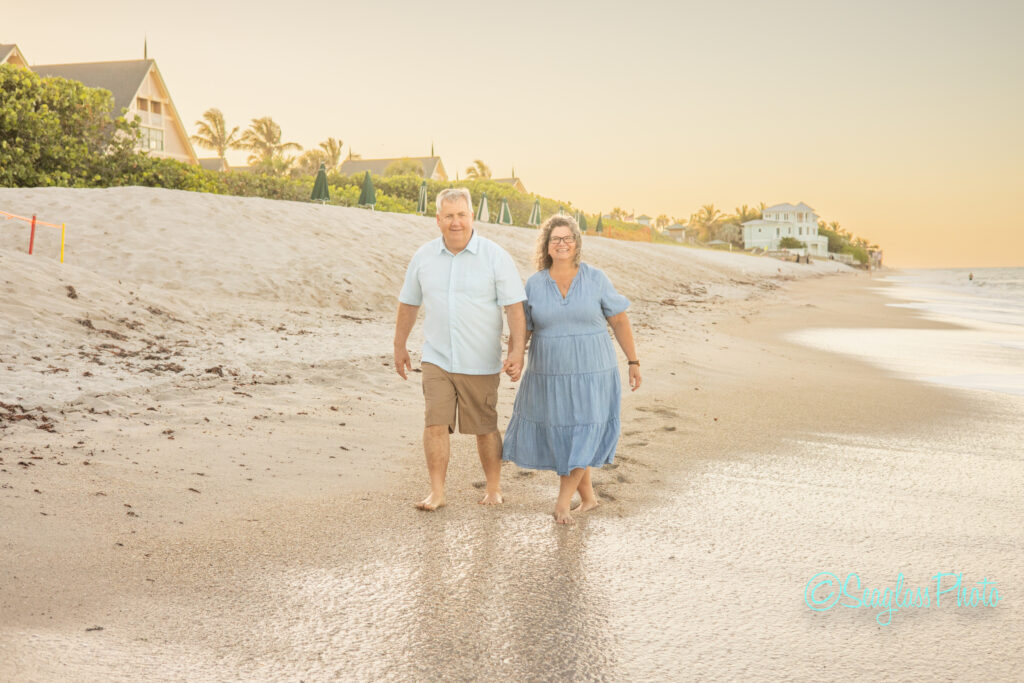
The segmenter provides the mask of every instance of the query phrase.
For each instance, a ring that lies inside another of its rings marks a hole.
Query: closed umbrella
[[[578,223],[581,231],[586,233],[587,229],[587,223],[585,214],[580,211]]]
[[[534,227],[538,227],[541,222],[541,215],[539,199],[536,200],[527,223],[528,226]]]
[[[486,223],[489,222],[489,212],[486,192],[484,192],[479,202],[476,214],[474,218],[477,221]]]
[[[425,179],[421,184],[419,191],[417,207],[417,213],[421,215],[426,215],[427,193],[427,185]]]
[[[507,198],[502,198],[500,207],[499,209],[498,224],[507,225],[512,225],[513,223],[508,203]]]
[[[311,200],[323,203],[330,201],[330,198],[325,164],[321,163],[318,171],[315,180],[311,196]]]
[[[369,172],[368,170],[365,174],[360,195],[358,202],[358,206],[373,208],[376,202],[375,189]]]
[[[599,234],[603,233],[603,225],[602,218],[603,218],[600,214],[595,229],[595,234]]]

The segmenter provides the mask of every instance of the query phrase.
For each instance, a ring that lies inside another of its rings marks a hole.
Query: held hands
[[[640,367],[636,365],[629,365],[629,384],[631,388],[631,391],[636,391],[640,386],[642,382]]]
[[[400,348],[396,347],[394,351],[394,363],[397,374],[403,378],[401,379],[407,379],[407,372],[412,370],[410,355],[404,346]]]
[[[510,354],[503,364],[502,371],[508,375],[513,382],[518,381],[521,375],[524,365],[524,353]]]

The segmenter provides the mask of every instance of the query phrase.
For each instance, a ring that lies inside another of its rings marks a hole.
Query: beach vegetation
[[[117,177],[136,154],[134,148],[138,139],[138,125],[119,116],[112,117],[113,99],[109,91],[85,86],[81,82],[55,77],[44,78],[29,70],[11,65],[0,65],[0,186],[52,186],[85,187],[108,184]]]
[[[384,173],[385,177],[400,176],[414,176],[423,177],[423,167],[421,163],[406,157],[395,161],[390,164],[385,168]]]
[[[338,169],[341,164],[343,141],[333,137],[329,137],[318,145],[324,156],[323,159],[327,171],[330,172]]]
[[[270,116],[253,119],[249,128],[242,133],[239,144],[242,149],[248,149],[251,153],[247,161],[250,166],[261,172],[279,175],[286,173],[295,162],[295,158],[285,156],[285,152],[301,150],[302,146],[297,143],[283,141],[281,127]]]
[[[195,122],[197,133],[191,136],[191,141],[200,147],[216,151],[219,158],[225,159],[227,150],[240,148],[240,135],[238,126],[233,127],[229,132],[222,112],[216,108],[209,108],[203,115],[201,120]]]
[[[779,247],[783,249],[799,249],[806,248],[806,243],[793,237],[787,236],[781,238],[779,241]]]
[[[489,179],[493,176],[491,170],[481,159],[476,159],[473,164],[466,169],[467,180],[484,180]]]

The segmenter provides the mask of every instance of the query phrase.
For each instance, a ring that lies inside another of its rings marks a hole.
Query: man
[[[481,504],[494,505],[502,503],[500,484],[502,442],[497,427],[496,404],[500,373],[505,372],[517,382],[524,365],[526,324],[523,303],[527,297],[512,257],[495,243],[474,233],[470,192],[464,188],[450,188],[438,193],[436,220],[442,236],[420,247],[410,262],[399,298],[394,345],[395,369],[404,380],[412,366],[406,344],[421,304],[425,307],[422,383],[426,406],[423,440],[431,489],[429,495],[415,506],[429,512],[446,505],[445,481],[450,451],[450,434],[454,432],[457,416],[460,433],[476,435],[478,453],[486,478],[486,489]],[[501,363],[502,306],[510,326],[509,350],[505,363]]]

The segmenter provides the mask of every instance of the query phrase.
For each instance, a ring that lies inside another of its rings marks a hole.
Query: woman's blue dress
[[[617,292],[608,278],[601,270],[582,263],[564,299],[548,270],[536,272],[526,283],[527,300],[524,304],[528,329],[532,331],[528,362],[504,439],[503,458],[525,468],[552,470],[565,477],[575,468],[598,467],[613,461],[620,431],[621,386],[616,354],[605,319],[627,310],[630,301]]]

